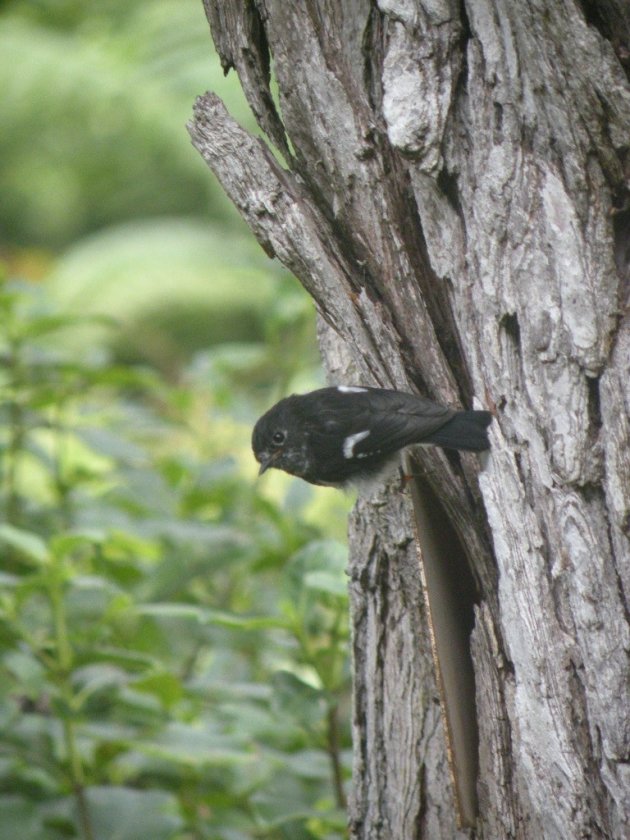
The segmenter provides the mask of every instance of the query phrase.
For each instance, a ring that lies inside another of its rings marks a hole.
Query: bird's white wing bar
[[[369,436],[370,432],[368,429],[351,435],[345,438],[343,445],[343,454],[346,459],[350,459],[354,457],[354,449],[355,445]]]
[[[342,393],[364,393],[368,390],[362,387],[356,386],[337,386],[337,390]]]

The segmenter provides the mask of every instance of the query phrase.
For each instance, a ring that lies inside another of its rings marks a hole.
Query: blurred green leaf
[[[84,329],[89,327],[99,325],[110,327],[115,323],[111,318],[95,315],[88,318],[85,314],[79,315],[57,315],[45,315],[34,318],[25,323],[19,336],[20,340],[31,339],[47,336],[60,330],[76,327]],[[74,370],[82,369],[77,366]],[[40,361],[46,362],[46,358]]]
[[[171,723],[166,726],[160,734],[150,739],[138,742],[138,748],[150,755],[182,764],[199,767],[204,765],[221,766],[238,765],[254,761],[255,757],[251,751],[244,749],[241,740],[238,736],[222,735],[213,732],[208,728],[177,723]]]
[[[273,708],[280,717],[287,717],[309,728],[317,726],[321,721],[325,706],[322,692],[301,680],[296,674],[286,671],[278,671],[272,676],[273,698]]]
[[[110,662],[98,664],[94,662],[84,667],[77,669],[73,674],[73,683],[78,692],[81,703],[85,703],[93,694],[128,684],[130,676],[123,668],[117,667]]]
[[[44,540],[35,533],[7,524],[0,524],[0,542],[11,548],[21,556],[38,564],[44,564],[48,562],[50,558],[50,554],[47,546]]]
[[[330,756],[323,750],[308,749],[298,751],[294,753],[286,754],[282,757],[283,762],[290,771],[303,778],[325,780],[329,778],[330,774]]]
[[[269,616],[248,616],[229,613],[221,610],[196,607],[191,605],[171,603],[154,603],[140,606],[136,609],[139,615],[151,616],[166,619],[189,619],[202,624],[214,624],[229,628],[248,630],[255,630],[269,628],[281,628],[286,626],[285,620]]]
[[[112,646],[102,645],[98,645],[91,648],[90,654],[92,662],[103,662],[113,665],[119,665],[123,668],[134,670],[143,670],[147,668],[155,667],[159,661],[156,655],[147,654],[138,650],[129,650]]]
[[[174,834],[182,829],[184,824],[179,812],[176,798],[171,794],[155,791],[140,791],[122,787],[110,786],[106,787],[92,787],[87,789],[87,800],[89,811],[89,818],[95,834],[95,840],[137,840],[143,836],[152,840],[170,840]]]
[[[259,792],[252,797],[252,801],[261,822],[268,827],[276,827],[285,826],[290,832],[289,836],[298,840],[310,840],[311,836],[304,824],[307,819],[314,816],[314,812],[309,806],[299,786],[293,778],[278,775],[273,785],[263,791]]]
[[[50,840],[59,836],[49,832],[43,824],[43,814],[36,802],[30,801],[23,797],[15,795],[0,796],[0,811],[2,815],[0,822],[0,840],[17,840]]]
[[[155,673],[149,674],[134,681],[134,685],[135,689],[151,694],[158,698],[162,705],[166,708],[170,708],[183,697],[183,687],[180,680],[172,674],[165,671],[160,673]]]
[[[326,571],[312,571],[304,575],[304,583],[307,588],[337,596],[342,598],[347,599],[347,580],[339,578],[339,575]]]
[[[31,698],[38,698],[46,688],[46,672],[42,665],[29,650],[22,649],[8,652],[4,658],[4,667],[12,676],[19,687],[20,693]]]

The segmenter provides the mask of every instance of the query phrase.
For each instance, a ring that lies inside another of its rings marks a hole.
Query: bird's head
[[[260,465],[259,476],[270,468],[277,468],[297,476],[303,476],[309,469],[308,444],[308,437],[303,425],[295,415],[294,398],[288,397],[275,405],[258,420],[252,433],[252,448],[256,459]]]

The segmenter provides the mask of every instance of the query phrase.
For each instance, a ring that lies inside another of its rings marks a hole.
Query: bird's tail
[[[490,446],[487,435],[487,430],[493,415],[487,411],[470,410],[458,412],[445,424],[423,441],[423,443],[431,443],[446,448],[451,448],[460,450],[477,451],[487,450]]]

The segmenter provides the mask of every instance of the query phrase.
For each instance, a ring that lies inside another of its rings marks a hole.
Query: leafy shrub
[[[275,484],[272,497],[261,492],[247,448],[250,423],[257,408],[249,396],[222,386],[231,368],[215,354],[188,366],[177,385],[168,384],[153,370],[112,365],[99,345],[64,352],[60,333],[76,327],[87,337],[92,320],[52,312],[43,297],[15,284],[0,289],[2,405],[0,409],[1,484],[0,705],[0,840],[183,838],[335,838],[344,834],[343,791],[349,752],[345,547],[326,537],[309,514],[310,488],[286,491],[287,484]]]

